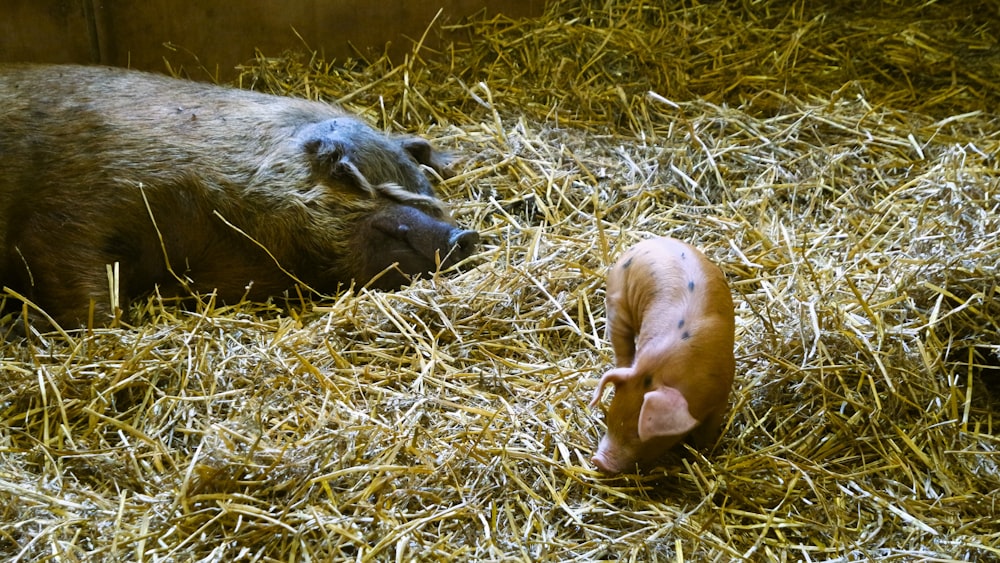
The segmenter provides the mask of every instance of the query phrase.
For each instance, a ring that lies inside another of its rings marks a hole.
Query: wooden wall
[[[370,1],[320,0],[3,0],[0,14],[0,61],[100,63],[159,71],[166,69],[164,59],[182,67],[196,79],[202,68],[224,80],[234,76],[233,67],[253,58],[256,49],[269,56],[279,56],[285,49],[318,50],[328,58],[341,59],[361,53],[378,56],[387,48],[394,61],[401,61],[441,9],[440,22],[456,23],[483,11],[490,15],[501,13],[514,18],[541,14],[545,0],[390,0]]]

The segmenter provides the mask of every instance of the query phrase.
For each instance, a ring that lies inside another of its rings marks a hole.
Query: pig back
[[[694,246],[671,238],[660,238],[650,241],[657,266],[650,274],[661,298],[652,300],[640,331],[638,356],[643,368],[657,373],[660,382],[678,390],[687,398],[693,416],[700,421],[726,405],[735,372],[734,348],[735,332],[734,308],[731,293],[722,270]]]
[[[110,67],[0,65],[0,144],[6,163],[36,181],[48,171],[37,165],[59,160],[53,171],[65,179],[105,177],[143,181],[151,185],[176,181],[180,175],[201,177],[215,185],[247,186],[271,161],[280,160],[290,185],[303,182],[309,171],[304,155],[290,144],[296,130],[310,123],[343,115],[343,111],[326,104],[290,98],[283,98]],[[20,168],[12,161],[14,155],[34,157]],[[5,184],[18,185],[18,179]]]
[[[726,323],[732,321],[733,303],[723,272],[696,248],[684,242],[668,237],[659,237],[642,241],[631,247],[608,273],[607,282],[608,337],[617,348],[628,349],[628,340],[634,340],[634,346],[640,349],[652,339],[690,334],[694,324],[710,322],[722,323],[719,329],[726,333]],[[686,330],[679,325],[682,321],[688,325]]]

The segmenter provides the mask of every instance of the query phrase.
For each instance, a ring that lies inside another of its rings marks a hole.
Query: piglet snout
[[[595,455],[591,458],[591,462],[595,465],[600,472],[610,475],[614,475],[622,472],[622,468],[617,460],[620,456],[620,452],[616,452],[614,444],[605,436],[601,440]]]
[[[590,460],[597,468],[601,473],[610,474],[614,474],[618,472],[610,466],[604,458],[598,455],[596,455]]]

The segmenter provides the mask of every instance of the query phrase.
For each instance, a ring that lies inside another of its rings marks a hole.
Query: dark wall
[[[501,13],[512,18],[541,14],[545,0],[439,0],[431,3],[412,0],[351,1],[341,0],[201,0],[194,2],[175,0],[5,0],[0,19],[0,61],[100,63],[159,71],[166,69],[165,59],[195,75],[201,67],[225,80],[234,75],[233,67],[254,58],[255,48],[269,56],[279,56],[285,49],[318,50],[328,58],[342,59],[352,55],[378,56],[387,48],[394,61],[403,59],[441,10],[437,23],[457,23],[483,11],[490,15]],[[437,34],[430,33],[431,46]]]
[[[6,0],[0,10],[0,62],[18,61],[41,62],[95,62],[98,55],[92,26],[93,18],[90,12],[90,0]]]

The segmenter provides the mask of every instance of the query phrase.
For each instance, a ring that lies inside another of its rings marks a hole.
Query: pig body
[[[427,179],[424,167],[445,175],[447,162],[424,139],[387,137],[338,107],[322,103],[227,88],[123,69],[64,65],[0,65],[0,283],[26,296],[65,325],[86,323],[92,302],[98,324],[113,318],[112,289],[122,302],[159,286],[164,293],[215,292],[222,300],[262,299],[282,293],[298,282],[325,294],[353,281],[383,289],[397,288],[415,274],[432,272],[470,256],[479,240],[476,232],[459,229]],[[116,284],[109,283],[108,265],[117,265]]]
[[[663,237],[640,242],[628,250],[608,273],[606,298],[607,332],[615,353],[616,367],[603,375],[592,399],[592,406],[598,403],[607,384],[614,384],[615,392],[607,414],[607,433],[601,440],[593,462],[601,471],[612,474],[646,467],[663,458],[666,453],[690,433],[697,445],[704,445],[716,438],[724,417],[735,373],[734,346],[734,305],[723,272],[694,247],[675,239]]]

